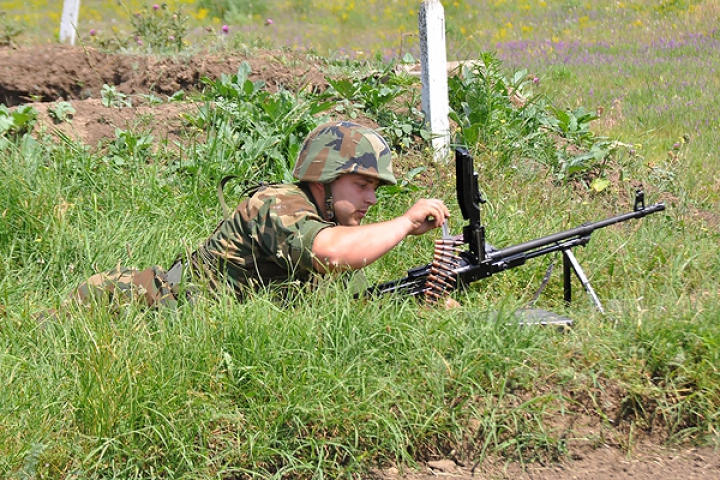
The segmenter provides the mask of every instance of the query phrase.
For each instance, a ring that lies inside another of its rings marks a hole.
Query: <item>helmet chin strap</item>
[[[335,218],[334,205],[332,194],[329,183],[324,183],[325,204],[325,208],[327,219],[330,221],[334,221]]]

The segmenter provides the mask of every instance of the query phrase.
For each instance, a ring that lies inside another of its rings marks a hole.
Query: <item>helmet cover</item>
[[[348,121],[334,121],[320,125],[310,133],[304,142],[292,175],[300,181],[330,183],[343,174],[356,173],[379,180],[382,185],[395,185],[397,182],[392,170],[392,154],[387,142],[375,131],[367,127]]]

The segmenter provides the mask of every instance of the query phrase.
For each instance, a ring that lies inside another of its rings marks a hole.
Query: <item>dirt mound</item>
[[[15,106],[23,103],[56,101],[60,98],[66,100],[84,100],[90,98],[100,98],[101,89],[105,84],[116,87],[117,91],[126,94],[152,93],[170,95],[182,90],[193,90],[201,88],[201,77],[217,79],[223,74],[234,74],[242,62],[248,62],[252,69],[251,80],[263,79],[271,89],[281,87],[292,90],[310,86],[324,88],[326,82],[323,73],[315,66],[306,62],[302,56],[286,52],[273,51],[259,52],[250,56],[238,53],[208,53],[189,56],[162,57],[128,54],[108,54],[89,48],[53,45],[15,49],[7,48],[0,50],[0,101],[8,106]]]
[[[315,65],[306,62],[304,55],[281,51],[259,51],[249,55],[238,53],[208,53],[170,57],[128,54],[108,54],[89,48],[53,45],[12,49],[0,49],[0,102],[10,107],[25,104],[33,106],[39,113],[39,126],[62,133],[92,146],[105,138],[115,138],[115,129],[139,128],[152,134],[156,141],[167,141],[171,145],[182,137],[182,113],[195,108],[191,103],[151,103],[143,100],[143,95],[169,96],[181,91],[191,92],[202,89],[202,77],[213,80],[236,73],[242,63],[247,62],[252,70],[251,81],[263,80],[270,92],[282,88],[294,91],[304,88],[323,90],[328,86],[324,75]],[[101,104],[101,92],[104,85],[113,86],[118,93],[134,97],[130,107],[109,108]],[[75,112],[69,122],[55,122],[47,112],[59,100],[70,101]]]

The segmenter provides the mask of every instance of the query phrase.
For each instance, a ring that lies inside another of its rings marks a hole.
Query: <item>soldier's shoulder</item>
[[[261,214],[272,212],[278,215],[295,215],[299,213],[317,213],[316,208],[311,200],[299,186],[294,184],[280,184],[264,187],[255,194],[248,202],[248,206],[250,210]]]
[[[293,198],[301,197],[307,199],[307,196],[299,186],[295,184],[276,184],[274,185],[269,185],[261,188],[253,197],[253,199],[263,202],[274,199],[282,200],[288,197]]]

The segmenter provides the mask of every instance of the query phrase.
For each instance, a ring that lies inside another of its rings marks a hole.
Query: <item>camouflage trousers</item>
[[[150,307],[177,307],[179,300],[193,301],[194,295],[198,293],[198,285],[206,285],[210,292],[220,291],[225,288],[234,293],[237,301],[244,301],[248,292],[253,291],[253,285],[238,289],[233,285],[223,281],[223,277],[212,264],[201,261],[198,257],[197,252],[193,252],[184,264],[183,275],[190,284],[181,286],[182,282],[173,276],[175,284],[168,280],[168,272],[159,266],[154,265],[143,270],[120,266],[108,271],[94,274],[69,293],[69,300],[86,305],[98,303],[116,306],[135,304]],[[363,292],[367,287],[367,281],[362,270],[341,276],[346,289],[354,293]],[[315,275],[305,282],[312,290],[323,291],[322,285],[326,287],[328,278]],[[281,299],[290,293],[290,285],[297,285],[297,281],[284,285],[275,285]],[[179,258],[170,270],[182,259]]]
[[[118,305],[133,303],[151,307],[163,306],[176,307],[179,294],[179,289],[177,285],[171,286],[167,278],[166,271],[161,267],[155,265],[143,270],[119,266],[112,270],[96,274],[90,277],[70,293],[70,297],[77,302],[84,304],[109,301]]]

